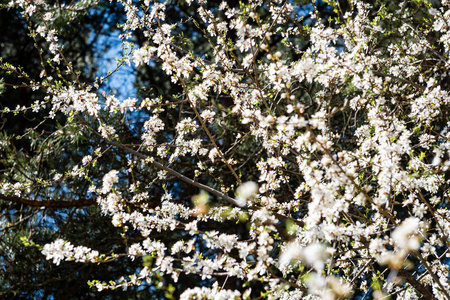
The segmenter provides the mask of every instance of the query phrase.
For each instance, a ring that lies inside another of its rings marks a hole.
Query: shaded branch
[[[403,269],[399,269],[401,270],[398,270],[398,274],[404,279],[415,289],[421,294],[424,299],[435,299],[435,298],[431,292],[424,286],[419,282],[417,281],[415,277],[410,274],[410,273]]]
[[[96,199],[90,199],[68,200],[61,200],[57,201],[53,200],[37,200],[9,195],[0,194],[0,199],[6,201],[36,207],[44,207],[59,208],[82,207],[94,205],[96,204]]]
[[[421,90],[423,90],[427,88],[423,86],[409,80],[385,73],[377,70],[372,70],[373,74],[384,77],[389,77],[398,81],[406,83],[411,85]]]

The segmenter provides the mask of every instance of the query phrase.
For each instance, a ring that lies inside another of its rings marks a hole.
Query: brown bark
[[[435,298],[429,289],[425,286],[418,282],[416,278],[413,276],[407,271],[403,269],[399,269],[401,270],[398,270],[398,274],[404,279],[422,295],[423,299],[431,299],[429,300],[435,299]]]
[[[59,208],[82,207],[94,205],[96,204],[96,199],[90,199],[68,200],[52,200],[34,199],[19,197],[11,195],[6,195],[0,194],[0,199],[6,201],[36,207],[44,207]]]

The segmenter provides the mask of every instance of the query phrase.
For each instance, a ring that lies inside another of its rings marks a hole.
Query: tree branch
[[[90,199],[68,200],[61,200],[57,201],[53,200],[37,200],[9,195],[0,194],[0,199],[6,201],[36,207],[44,207],[59,208],[82,207],[94,205],[96,204],[96,199]]]
[[[202,184],[193,180],[170,168],[158,162],[153,159],[148,162],[160,169],[165,171],[183,181],[189,184],[197,187],[216,196],[225,200],[231,204],[238,207],[244,207],[240,205],[236,199],[232,198],[225,194],[208,186]],[[149,157],[122,144],[118,142],[114,141],[108,141],[109,144],[116,146],[121,149],[140,158],[145,160],[149,158]]]
[[[401,270],[398,270],[398,274],[403,278],[415,289],[421,294],[424,299],[435,299],[432,293],[424,286],[419,282],[417,281],[415,277],[410,274],[410,273],[403,269],[399,269]]]

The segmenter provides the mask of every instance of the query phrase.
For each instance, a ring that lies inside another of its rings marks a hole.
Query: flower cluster
[[[264,295],[270,298],[293,299],[307,296],[334,299],[357,295],[419,297],[425,291],[437,299],[449,299],[448,237],[450,233],[449,180],[450,135],[448,69],[450,41],[450,4],[445,1],[438,6],[400,1],[388,7],[353,0],[343,9],[338,2],[329,1],[334,10],[333,17],[323,15],[316,5],[297,6],[288,1],[249,1],[234,7],[225,1],[216,6],[205,1],[186,1],[190,11],[196,11],[195,18],[175,22],[166,12],[170,3],[146,0],[144,4],[120,0],[128,20],[121,26],[123,47],[128,50],[124,61],[133,62],[138,70],[144,66],[163,72],[167,85],[181,93],[150,98],[138,96],[121,99],[115,95],[101,96],[97,90],[74,80],[72,85],[46,83],[51,118],[59,114],[77,122],[116,153],[110,157],[122,163],[122,168],[110,168],[107,161],[96,173],[76,168],[64,178],[84,178],[102,213],[111,219],[114,226],[122,229],[124,240],[130,230],[141,238],[125,244],[123,256],[133,260],[151,257],[153,261],[125,279],[94,284],[99,290],[140,285],[162,275],[177,283],[180,274],[198,276],[206,286],[195,286],[180,293],[182,299],[236,299]],[[44,246],[42,253],[56,264],[64,260],[100,262],[99,253],[60,239]],[[54,62],[62,64],[64,54],[55,31],[43,23],[35,30],[47,43]],[[19,195],[29,192],[21,182],[4,182],[2,190]],[[17,1],[10,4],[22,7],[28,15],[38,15],[40,3]],[[217,278],[224,278],[224,285],[231,276],[237,283],[234,290],[219,287]],[[198,29],[189,43],[181,32],[189,25]],[[79,165],[96,167],[97,159],[90,155],[83,158]],[[145,40],[145,44],[132,51],[133,34]],[[257,282],[262,286],[258,291],[246,287]],[[111,255],[102,258],[104,262],[119,258]],[[195,197],[192,187],[203,191]],[[69,63],[67,73],[75,75]]]
[[[46,255],[46,259],[51,260],[58,266],[63,259],[68,261],[73,260],[77,262],[94,262],[98,261],[99,252],[84,246],[74,246],[69,242],[65,241],[61,239],[59,239],[54,242],[47,244],[43,247],[42,254]]]

